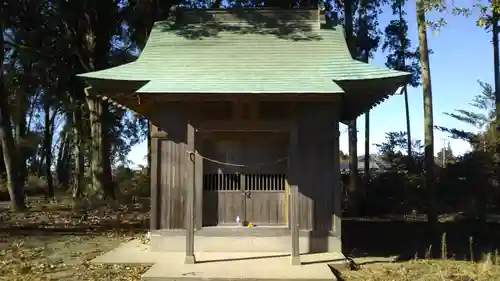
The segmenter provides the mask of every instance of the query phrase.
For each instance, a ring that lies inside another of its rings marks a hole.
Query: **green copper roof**
[[[136,91],[140,93],[326,93],[345,93],[343,89],[335,82],[409,76],[409,74],[356,61],[351,58],[347,49],[342,28],[334,27],[327,29],[320,29],[318,24],[309,30],[296,29],[284,36],[278,36],[279,28],[261,26],[257,28],[234,22],[220,24],[206,23],[175,25],[168,21],[155,23],[145,48],[139,58],[134,62],[108,69],[79,75],[86,78],[95,79],[135,81],[149,81]]]

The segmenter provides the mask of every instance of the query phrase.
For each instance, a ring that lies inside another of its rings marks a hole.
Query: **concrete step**
[[[226,253],[197,253],[196,258],[199,263],[193,264],[184,264],[177,262],[166,262],[157,263],[146,272],[141,278],[145,281],[201,280],[250,280],[255,281],[259,280],[288,281],[308,281],[315,280],[327,281],[337,280],[329,266],[329,263],[339,263],[343,261],[343,255],[332,253],[303,255],[301,257],[303,265],[294,266],[290,264],[290,259],[289,255],[276,253],[271,254],[261,253],[240,253],[228,252]],[[183,255],[178,253],[171,253],[178,256],[180,257],[170,260],[183,261]]]
[[[195,251],[200,252],[280,252],[284,253],[291,252],[291,236],[288,231],[278,230],[274,233],[268,230],[251,230],[247,231],[243,230],[232,230],[210,230],[200,231],[195,233]],[[151,250],[155,252],[184,252],[186,243],[184,230],[162,230],[160,231],[155,231],[151,233]],[[306,231],[301,231],[299,239],[299,249],[300,253],[341,252],[341,241],[336,237],[327,235],[323,236],[311,235]]]

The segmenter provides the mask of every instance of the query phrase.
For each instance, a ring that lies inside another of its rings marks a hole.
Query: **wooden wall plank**
[[[151,164],[150,171],[150,201],[151,199],[150,208],[150,230],[155,230],[160,229],[161,225],[160,223],[161,211],[161,194],[160,190],[161,186],[161,164],[158,158],[160,154],[159,145],[159,140],[156,138],[151,138]]]
[[[331,203],[333,207],[332,222],[332,230],[335,236],[340,238],[341,236],[342,198],[341,174],[340,173],[340,162],[339,139],[340,135],[339,128],[339,124],[340,123],[336,122],[333,131],[336,136],[336,144],[334,147],[334,154],[333,183],[334,181],[333,190],[333,195]]]
[[[246,199],[246,217],[248,221],[256,225],[281,225],[285,226],[287,222],[285,208],[286,207],[285,200],[285,191],[264,192],[253,191],[249,193],[249,198]]]
[[[200,230],[203,226],[203,169],[203,159],[200,153],[200,148],[197,148],[196,152],[194,178],[195,176],[195,228]],[[197,139],[196,144],[202,145]]]
[[[288,179],[286,179],[285,182],[285,187],[284,210],[285,221],[287,226],[290,227],[289,221],[290,223],[289,217],[289,213],[290,195],[290,187],[288,181]]]
[[[319,103],[304,103],[299,105],[300,126],[299,137],[302,161],[300,163],[301,167],[299,188],[301,199],[301,209],[300,216],[301,228],[307,227],[316,232],[321,232],[333,230],[333,221],[334,207],[332,203],[340,204],[339,194],[336,194],[335,188],[339,186],[340,180],[340,176],[335,174],[340,173],[338,162],[338,115],[337,104]]]
[[[291,200],[289,207],[290,207],[290,215],[291,243],[291,265],[300,265],[301,263],[299,252],[299,223],[298,219],[299,213],[298,207],[299,203],[299,181],[298,174],[300,170],[298,166],[301,161],[299,153],[299,146],[298,131],[296,127],[293,127],[290,133],[289,152],[289,159],[288,176],[290,184]]]
[[[184,189],[186,198],[185,203],[185,213],[184,220],[186,231],[186,241],[185,264],[195,264],[194,247],[195,207],[194,209],[195,201],[195,159],[196,155],[195,146],[195,129],[192,124],[187,124],[187,149],[186,153],[188,154],[187,160],[181,168],[182,170],[187,171],[187,181]]]
[[[174,103],[162,105],[163,110],[151,119],[155,122],[152,128],[152,135],[158,139],[158,151],[152,155],[152,162],[157,161],[157,170],[159,175],[157,181],[157,191],[159,195],[160,201],[158,205],[160,210],[158,215],[160,223],[160,228],[167,229],[179,229],[184,228],[184,194],[183,190],[185,186],[187,174],[185,169],[181,168],[187,160],[187,145],[186,134],[187,122],[185,105]]]

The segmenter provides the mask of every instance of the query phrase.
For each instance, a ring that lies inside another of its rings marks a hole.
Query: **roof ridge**
[[[188,7],[177,6],[172,8],[176,10],[189,11],[206,11],[213,12],[211,11],[218,12],[233,11],[238,10],[251,11],[255,10],[266,11],[284,11],[288,12],[292,10],[294,11],[309,10],[320,10],[320,8],[311,6],[311,7],[286,8],[272,7],[241,7],[219,8],[203,8],[205,9],[197,8],[192,8]]]
[[[311,22],[315,25],[319,25],[322,20],[320,14],[323,14],[319,8],[282,9],[274,8],[250,8],[240,7],[242,8],[218,9],[195,9],[177,8],[173,11],[171,20],[172,20],[178,25],[192,24],[209,23],[224,23],[247,22],[270,25],[297,23],[307,23]]]

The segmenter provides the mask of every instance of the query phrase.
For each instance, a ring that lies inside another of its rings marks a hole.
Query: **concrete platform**
[[[181,263],[176,265],[160,263],[156,264],[148,271],[143,276],[143,280],[151,281],[184,280],[290,280],[297,281],[324,280],[336,280],[326,261],[315,260],[321,257],[302,257],[306,264],[299,266],[292,266],[288,255],[279,254],[271,255],[258,255],[227,253],[200,253],[196,256],[199,263],[192,265],[186,265]],[[183,261],[183,255],[179,255],[178,259]],[[321,258],[334,258],[330,257],[322,256]]]
[[[202,252],[248,252],[289,253],[292,245],[290,230],[286,227],[258,227],[254,228],[238,227],[219,227],[205,227],[199,230],[195,231],[195,251]],[[330,232],[316,233],[302,229],[299,233],[299,251],[301,254],[312,253],[341,252],[341,240]],[[151,232],[151,249],[155,252],[185,252],[185,230],[173,230],[156,230]]]
[[[304,265],[296,266],[291,266],[289,253],[229,252],[199,252],[195,254],[197,263],[192,265],[184,264],[184,252],[151,252],[149,245],[142,244],[137,239],[123,244],[117,248],[96,258],[91,262],[102,264],[151,264],[152,266],[143,276],[143,280],[150,281],[193,280],[250,280],[254,281],[261,280],[289,280],[293,281],[320,280],[331,281],[336,279],[329,266],[330,263],[344,264],[346,259],[339,253],[304,254],[300,256]]]

